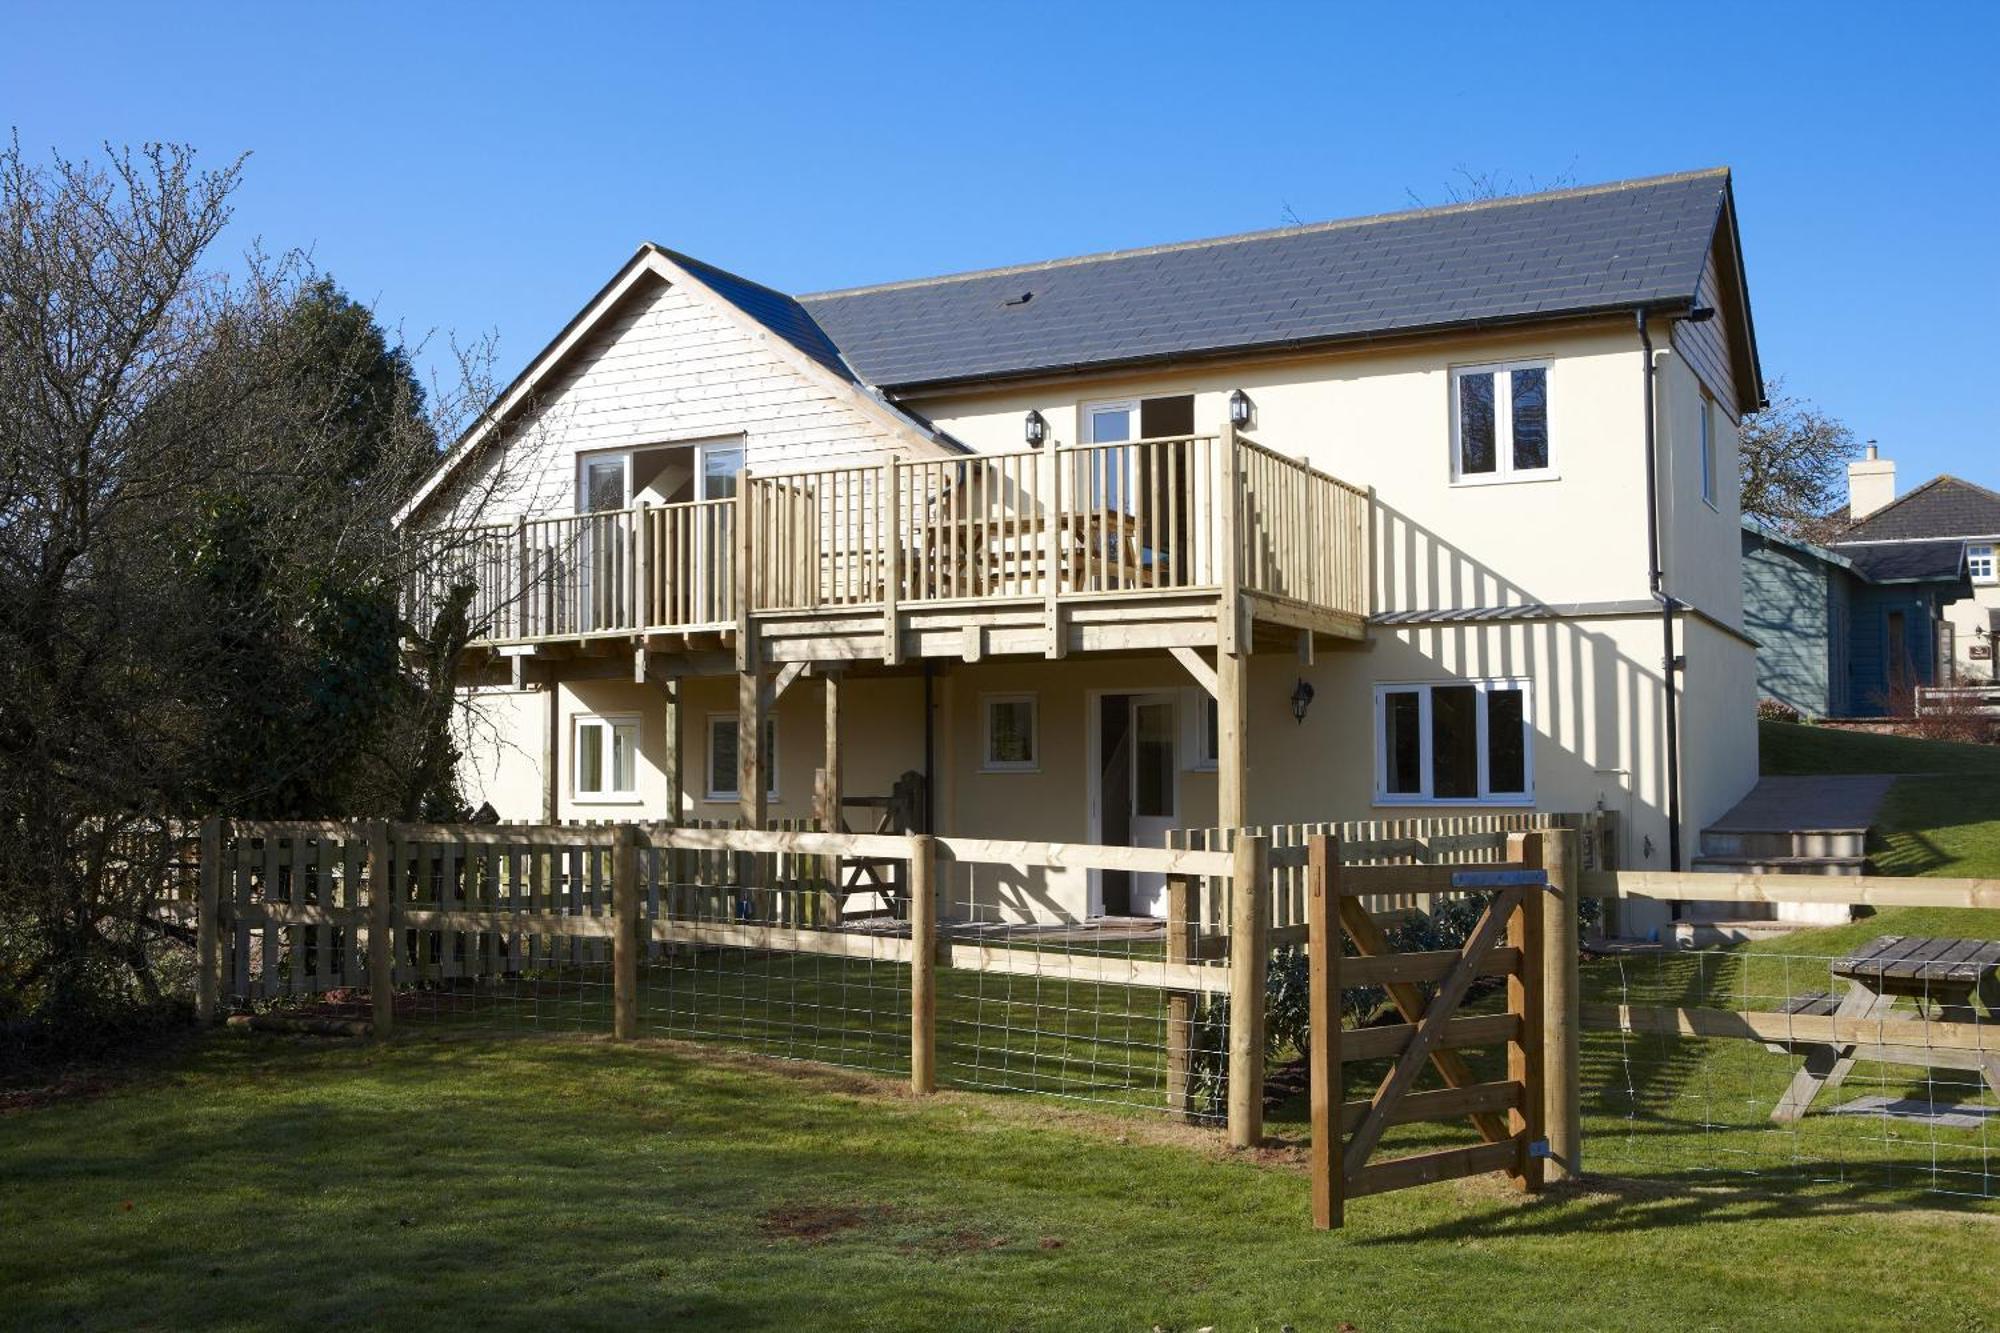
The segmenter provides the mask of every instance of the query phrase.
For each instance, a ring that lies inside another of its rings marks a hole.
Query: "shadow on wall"
[[[1490,620],[1467,614],[1462,621],[1395,627],[1396,636],[1442,675],[1530,678],[1535,686],[1537,804],[1549,807],[1545,775],[1572,789],[1589,782],[1651,806],[1662,805],[1659,766],[1665,738],[1659,670],[1643,666],[1616,637],[1583,621],[1538,619]],[[1386,610],[1454,610],[1539,604],[1542,600],[1378,497],[1374,502],[1377,607]],[[1569,775],[1549,771],[1544,762],[1551,748],[1573,766]],[[1657,625],[1640,629],[1643,650],[1657,660]],[[1396,666],[1385,662],[1374,674],[1385,680]],[[1635,582],[1643,596],[1644,571],[1635,571]],[[1540,540],[1545,534],[1522,533],[1520,541]],[[1575,558],[1589,561],[1594,553],[1580,549]]]

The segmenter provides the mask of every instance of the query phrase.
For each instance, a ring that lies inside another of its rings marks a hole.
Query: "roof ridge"
[[[1227,234],[1214,237],[1097,252],[996,267],[799,294],[793,298],[801,303],[1044,271],[1087,264],[1284,237],[1310,235],[1400,220],[1491,210],[1563,198],[1597,195],[1713,177],[1728,178],[1731,168],[1722,166],[1502,197],[1376,213],[1312,223]]]
[[[1847,531],[1863,529],[1891,511],[1948,482],[1971,489],[2000,504],[2000,493],[1984,486],[1949,473],[1940,473],[1861,518],[1851,521]],[[1956,540],[1952,535],[1933,538],[1893,538],[1871,539],[1883,541],[1921,540]]]

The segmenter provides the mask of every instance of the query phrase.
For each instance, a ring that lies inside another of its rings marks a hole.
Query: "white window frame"
[[[642,721],[638,714],[579,714],[572,715],[570,763],[572,778],[571,797],[577,804],[633,804],[639,800],[639,768]],[[601,770],[599,774],[602,789],[591,793],[583,790],[582,751],[581,736],[587,727],[601,728],[607,733],[600,749]],[[615,775],[613,756],[615,731],[622,727],[630,727],[633,756],[633,783],[631,789],[617,789],[611,785]]]
[[[614,461],[621,465],[623,501],[619,508],[631,508],[633,503],[633,463],[631,450],[601,450],[577,454],[574,513],[580,516],[587,513],[588,496],[587,479],[592,466]]]
[[[1373,690],[1374,730],[1374,804],[1381,806],[1532,806],[1535,799],[1534,743],[1535,728],[1534,695],[1531,680],[1516,678],[1441,679],[1376,683]],[[1478,797],[1441,799],[1430,794],[1434,791],[1432,713],[1433,689],[1470,686],[1478,693],[1477,726]],[[1494,691],[1520,690],[1522,696],[1524,792],[1490,792],[1488,695]],[[1421,781],[1418,793],[1393,793],[1387,790],[1388,756],[1385,699],[1388,694],[1416,692],[1419,700],[1419,750]]]
[[[710,802],[732,802],[740,800],[740,775],[725,790],[713,786],[714,770],[715,736],[717,725],[725,723],[733,727],[741,721],[737,712],[713,712],[708,715],[704,758],[704,800]],[[766,801],[779,800],[779,723],[774,713],[766,718],[769,741],[766,765]]]
[[[1968,543],[1966,550],[1968,574],[1971,582],[1982,586],[2000,583],[2000,543],[1988,541]],[[1979,572],[1978,564],[1984,564],[1984,573]]]
[[[725,499],[729,497],[710,497],[707,493],[708,467],[713,455],[731,453],[739,454],[739,475],[747,466],[748,454],[746,441],[739,437],[702,442],[694,447],[692,483],[691,487],[695,501],[704,501],[712,498]]]
[[[981,710],[981,772],[996,773],[1031,773],[1040,771],[1039,702],[1034,692],[986,693],[980,696]],[[1029,741],[1031,756],[1028,761],[1004,761],[995,759],[993,753],[994,733],[992,723],[994,710],[997,705],[1026,703],[1029,708]]]
[[[1196,686],[1183,688],[1181,715],[1184,720],[1182,740],[1185,772],[1215,772],[1219,770],[1219,701],[1203,687]],[[1212,745],[1208,724],[1212,717],[1218,724]]]
[[[1458,487],[1559,480],[1553,363],[1545,357],[1453,366],[1447,378],[1451,484]],[[1534,369],[1544,371],[1548,424],[1548,462],[1543,468],[1518,469],[1514,466],[1511,371]],[[1460,382],[1466,375],[1491,374],[1494,379],[1495,451],[1496,470],[1491,473],[1466,473],[1462,470]]]
[[[1701,498],[1712,508],[1718,508],[1716,441],[1713,421],[1714,405],[1711,397],[1705,387],[1698,390],[1698,438]]]

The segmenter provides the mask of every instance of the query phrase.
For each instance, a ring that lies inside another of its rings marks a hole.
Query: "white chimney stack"
[[[1880,459],[1877,443],[1871,440],[1867,443],[1864,459],[1850,462],[1848,468],[1850,521],[1857,521],[1886,507],[1896,499],[1895,465],[1892,460]]]

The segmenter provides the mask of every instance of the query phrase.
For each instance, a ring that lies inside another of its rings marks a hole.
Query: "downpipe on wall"
[[[1676,674],[1684,666],[1675,649],[1674,617],[1680,604],[1664,587],[1663,530],[1660,520],[1657,433],[1657,368],[1647,309],[1637,308],[1635,316],[1644,362],[1642,377],[1650,592],[1660,605],[1662,638],[1669,870],[1677,872],[1682,869],[1681,836],[1680,739],[1678,728]]]

